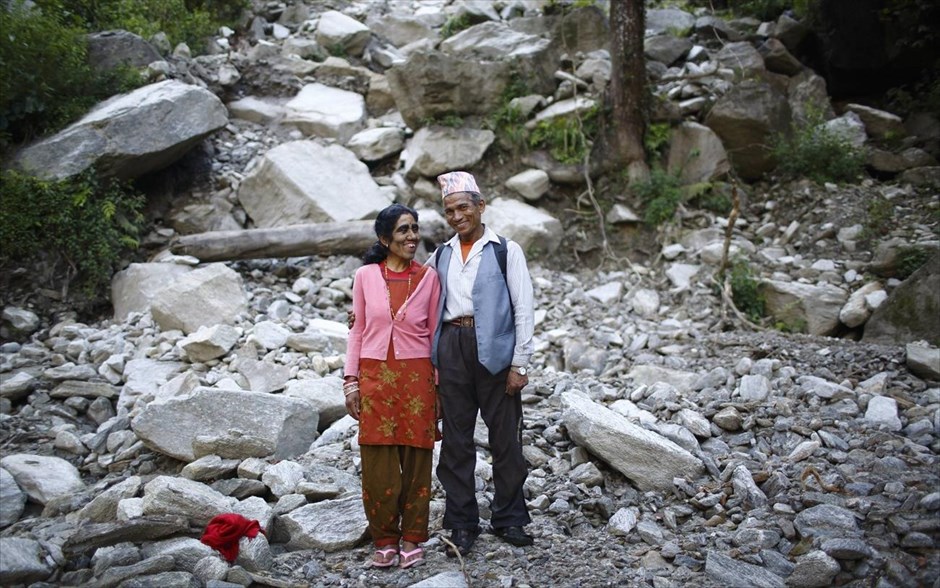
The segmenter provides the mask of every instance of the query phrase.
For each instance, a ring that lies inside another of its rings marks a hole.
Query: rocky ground
[[[441,490],[436,486],[433,528],[426,564],[409,570],[370,569],[368,544],[330,551],[293,548],[274,532],[270,538],[270,567],[253,572],[256,585],[297,586],[438,586],[773,585],[936,586],[938,580],[940,387],[911,373],[903,346],[866,344],[847,337],[833,338],[749,329],[737,320],[721,325],[720,301],[707,279],[699,275],[684,292],[669,288],[665,260],[632,265],[609,262],[575,271],[554,260],[531,260],[540,317],[534,375],[525,396],[525,443],[531,470],[527,487],[535,546],[516,550],[485,533],[463,565],[442,555]],[[84,506],[103,489],[136,474],[144,484],[160,475],[180,476],[184,463],[121,441],[131,434],[126,422],[107,433],[107,447],[90,453],[101,401],[53,393],[63,377],[54,370],[77,369],[101,358],[100,343],[122,339],[130,356],[179,360],[178,334],[160,332],[146,316],[136,316],[120,325],[108,320],[46,325],[28,342],[3,344],[3,372],[16,368],[38,375],[27,396],[3,395],[2,454],[58,455],[77,465],[89,489],[45,508],[31,500],[19,520],[2,531],[2,538],[36,537],[58,569],[43,585],[115,585],[125,567],[148,562],[145,537],[118,544],[138,554],[105,567],[109,546],[64,556],[52,546],[69,545]],[[761,242],[750,230],[769,220],[784,228],[793,220],[803,223],[794,242],[805,264],[787,269],[796,276],[820,258],[834,259],[842,269],[856,262],[862,272],[870,254],[860,249],[850,253],[817,233],[864,219],[865,212],[845,202],[864,202],[891,192],[899,231],[935,230],[928,200],[890,185],[872,184],[836,189],[812,207],[803,192],[826,188],[797,185],[768,187],[779,206],[751,205],[741,234]],[[568,393],[585,395],[680,444],[702,460],[704,471],[677,477],[671,491],[640,490],[620,472],[571,439]],[[349,273],[356,260],[340,257],[250,261],[229,264],[242,276],[251,301],[240,346],[252,328],[287,301],[286,325],[295,317],[341,320],[349,299],[288,295],[303,276],[329,284]],[[293,460],[306,466],[316,463],[357,475],[354,427],[337,420],[325,444]],[[193,582],[195,567],[176,563],[168,569],[138,569],[126,585],[176,585],[181,575]],[[298,378],[330,376],[328,353],[322,367],[313,353],[291,359],[283,348],[265,358],[290,365]],[[479,436],[483,517],[491,491],[485,436]],[[222,363],[191,367],[203,384],[235,375]],[[619,282],[627,294],[605,305],[586,293]],[[659,293],[660,305],[648,312],[629,294],[645,288]],[[893,399],[893,408],[874,410],[872,398]],[[201,529],[192,525],[177,536],[197,537]],[[750,390],[756,376],[765,388],[765,396]],[[640,366],[669,369],[651,378]],[[67,444],[63,430],[86,443]],[[133,449],[124,461],[114,455],[130,445]],[[759,274],[782,270],[756,265]],[[235,582],[240,576],[231,569],[224,578]]]

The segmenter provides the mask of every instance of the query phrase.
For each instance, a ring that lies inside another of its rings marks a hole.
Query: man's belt
[[[462,316],[445,322],[449,324],[459,327],[466,328],[470,328],[474,327],[475,323],[473,316]]]

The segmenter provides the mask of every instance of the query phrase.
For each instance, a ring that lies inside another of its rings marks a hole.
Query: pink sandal
[[[396,564],[398,549],[395,547],[388,547],[384,548],[376,549],[371,563],[373,567],[379,567],[381,568],[390,567]],[[383,561],[375,559],[379,556]]]
[[[423,547],[418,546],[414,550],[407,552],[404,551],[400,552],[400,562],[399,566],[402,570],[425,563]]]

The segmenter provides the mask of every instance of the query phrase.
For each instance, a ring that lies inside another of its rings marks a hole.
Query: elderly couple
[[[521,446],[522,410],[520,392],[528,383],[526,368],[531,355],[534,325],[532,285],[521,246],[498,236],[480,221],[486,204],[471,173],[456,171],[438,176],[446,221],[457,233],[422,266],[414,260],[420,237],[417,211],[397,203],[381,211],[374,224],[378,239],[363,257],[364,265],[355,273],[352,322],[345,365],[344,390],[348,413],[359,422],[363,502],[375,548],[372,566],[409,568],[425,561],[421,543],[428,540],[433,446],[438,432],[436,420],[442,418],[442,444],[437,474],[447,495],[443,526],[452,530],[446,555],[468,554],[481,530],[474,478],[476,455],[473,436],[477,413],[481,413],[489,431],[495,489],[490,522],[493,533],[514,546],[532,545],[533,540],[522,527],[530,522],[522,491],[527,472]]]

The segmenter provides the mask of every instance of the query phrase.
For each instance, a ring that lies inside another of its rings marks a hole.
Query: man
[[[457,233],[428,260],[437,269],[441,283],[440,316],[432,347],[432,361],[438,369],[440,401],[443,409],[443,437],[437,475],[447,493],[443,526],[452,530],[451,541],[463,556],[469,553],[480,531],[474,476],[476,457],[473,436],[477,413],[481,414],[489,430],[495,491],[490,522],[493,533],[514,546],[530,546],[534,540],[522,528],[531,521],[524,501],[523,484],[528,473],[521,445],[522,408],[520,391],[528,384],[527,367],[533,349],[532,338],[534,327],[533,290],[524,254],[518,243],[500,238],[480,220],[486,204],[471,173],[456,171],[438,176],[446,221]],[[448,547],[447,556],[457,555]]]

